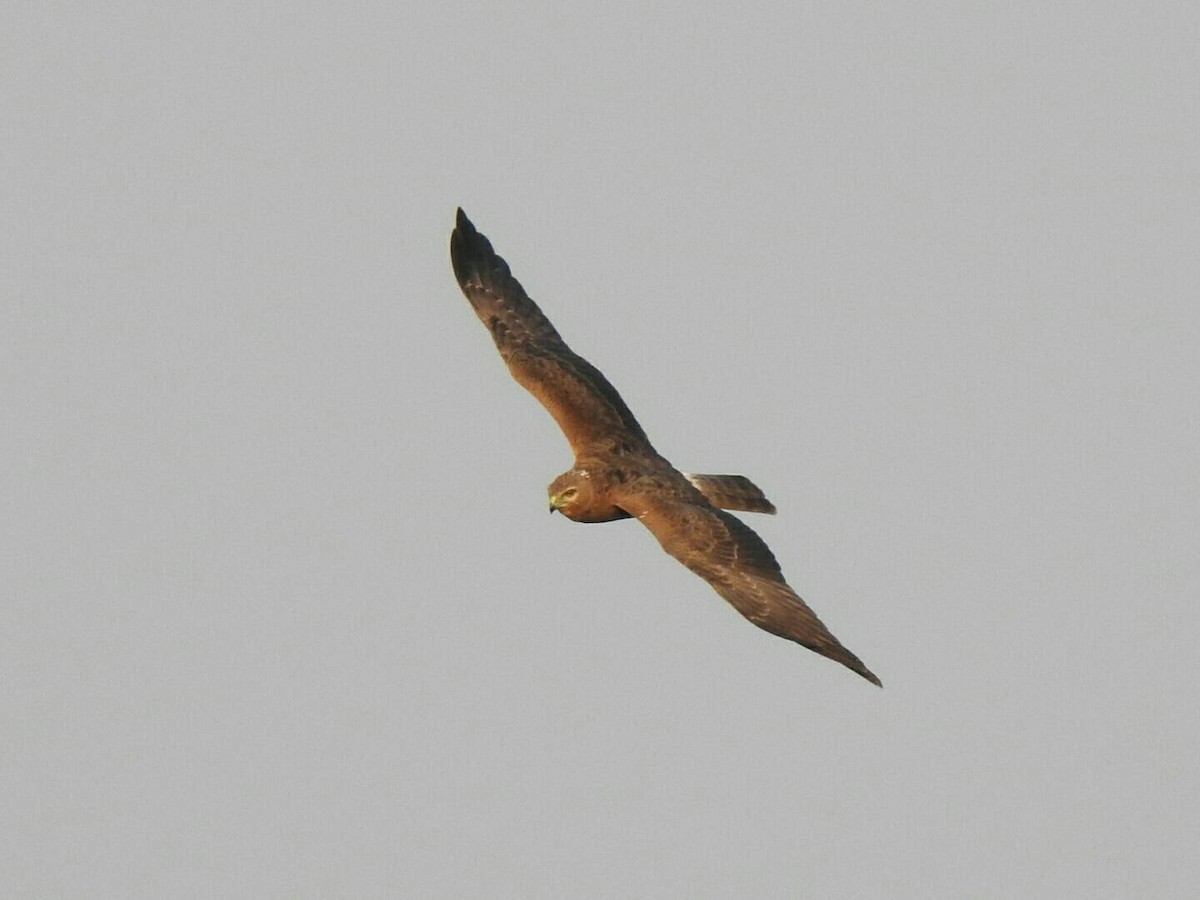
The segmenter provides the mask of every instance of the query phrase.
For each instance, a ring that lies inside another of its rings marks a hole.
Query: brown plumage
[[[550,508],[578,522],[600,522],[635,517],[651,531],[664,550],[701,577],[748,620],[763,629],[841,663],[878,686],[882,683],[852,652],[845,648],[789,587],[774,556],[759,536],[725,509],[775,513],[775,508],[752,482],[740,475],[690,475],[680,472],[658,454],[620,395],[597,369],[572,351],[510,272],[509,267],[460,209],[451,239],[451,259],[459,286],[492,336],[513,377],[544,405],[564,432],[575,456],[575,465],[549,485]]]
[[[776,508],[748,478],[740,475],[711,475],[682,473],[693,485],[699,489],[713,506],[724,509],[775,514]]]

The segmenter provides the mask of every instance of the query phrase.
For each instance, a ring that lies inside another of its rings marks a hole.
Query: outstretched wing
[[[623,445],[630,450],[650,450],[646,435],[616,390],[596,368],[572,351],[514,277],[505,262],[459,208],[450,246],[453,268],[460,287],[477,314],[490,331],[502,357],[515,379],[545,406],[565,434],[577,458],[589,451]]]
[[[880,687],[882,682],[852,652],[845,648],[786,582],[777,561],[763,540],[739,519],[702,501],[688,498],[685,493],[667,490],[659,492],[638,492],[619,499],[620,506],[636,517],[654,534],[664,550],[711,584],[715,590],[746,618],[764,630],[800,644],[847,667]]]

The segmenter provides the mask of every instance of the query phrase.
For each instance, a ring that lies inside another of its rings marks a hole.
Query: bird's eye
[[[576,496],[578,492],[577,488],[573,487],[568,487],[562,494],[563,499],[570,499]]]

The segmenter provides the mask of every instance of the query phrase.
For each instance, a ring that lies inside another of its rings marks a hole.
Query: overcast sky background
[[[1193,3],[947,4],[485,4],[19,4],[0,34],[2,156],[0,606],[0,893],[12,898],[759,897],[1184,897],[1200,882],[1200,728],[1197,600],[1200,596],[1200,74]],[[632,521],[584,527],[546,513],[545,485],[572,460],[551,418],[512,381],[453,280],[446,245],[461,204],[573,346],[614,381],[662,453],[685,470],[749,474],[779,506],[778,517],[746,517],[772,546],[793,586],[886,684],[880,691],[839,666],[751,627]]]

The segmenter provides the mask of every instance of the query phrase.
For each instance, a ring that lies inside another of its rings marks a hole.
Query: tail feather
[[[685,473],[689,481],[715,506],[721,509],[774,514],[776,509],[759,488],[746,477],[739,475],[718,475]]]

